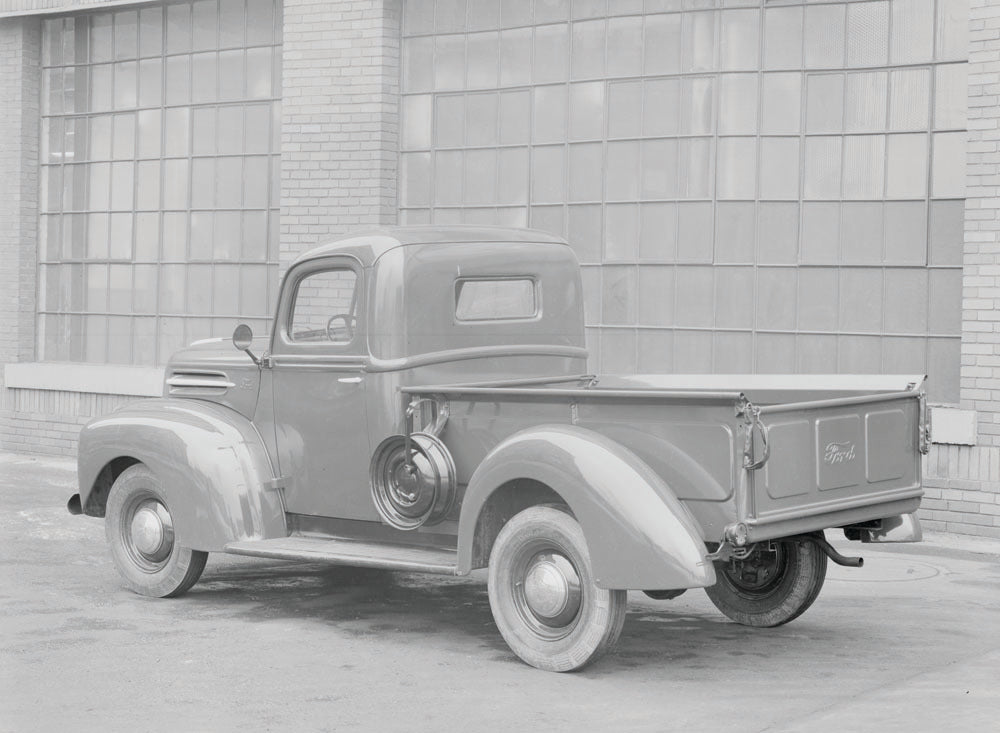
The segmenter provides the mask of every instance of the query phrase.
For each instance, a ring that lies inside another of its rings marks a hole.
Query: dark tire
[[[488,588],[491,610],[500,633],[515,654],[528,664],[544,670],[562,672],[579,670],[603,655],[618,640],[624,621],[627,599],[627,591],[602,589],[595,586],[588,550],[582,530],[576,520],[564,511],[550,506],[535,506],[522,511],[505,524],[497,538],[490,555]]]
[[[171,597],[183,594],[198,580],[206,564],[208,553],[182,547],[175,542],[173,523],[160,483],[155,474],[142,464],[135,464],[121,473],[111,488],[106,506],[105,529],[114,562],[127,587],[139,594],[154,597]]]
[[[721,612],[735,622],[753,627],[775,627],[795,619],[812,605],[823,586],[827,569],[827,556],[814,541],[802,538],[761,543],[745,560],[716,561],[715,566],[718,580],[715,585],[706,589],[708,596]]]

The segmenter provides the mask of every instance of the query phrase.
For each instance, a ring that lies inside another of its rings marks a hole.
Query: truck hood
[[[228,407],[251,419],[255,412],[260,385],[260,370],[247,354],[236,349],[229,338],[201,340],[173,354],[165,370],[164,397],[194,399],[208,401]],[[254,339],[251,349],[257,354],[262,354],[268,346],[268,337],[262,336]]]

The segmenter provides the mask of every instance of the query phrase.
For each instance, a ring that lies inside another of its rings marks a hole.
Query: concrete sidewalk
[[[356,730],[361,731],[627,731],[922,731],[995,729],[1000,702],[1000,542],[934,535],[921,545],[863,546],[834,539],[841,550],[867,559],[862,570],[832,566],[818,602],[802,618],[777,629],[751,629],[728,622],[698,590],[662,603],[631,593],[628,618],[617,650],[580,674],[561,675],[539,672],[519,662],[504,644],[492,621],[481,575],[464,579],[212,555],[202,580],[184,597],[166,600],[145,599],[123,589],[107,553],[102,520],[68,515],[64,502],[76,490],[74,461],[0,454],[0,731]]]

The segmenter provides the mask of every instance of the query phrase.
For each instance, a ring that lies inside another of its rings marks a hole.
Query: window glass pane
[[[576,79],[595,78],[604,76],[606,23],[603,19],[572,23],[572,77]]]
[[[166,6],[167,17],[166,22],[166,47],[167,53],[183,53],[191,50],[191,6],[187,4],[172,4]]]
[[[438,90],[451,90],[463,88],[465,80],[465,39],[463,35],[455,35],[451,36],[439,36],[434,38],[434,88]],[[526,36],[530,41],[530,30]]]
[[[877,199],[883,195],[883,175],[885,163],[885,137],[880,135],[861,135],[844,138],[844,168],[843,195],[845,199]]]
[[[677,260],[681,262],[697,262],[710,263],[712,259],[712,204],[708,202],[682,202],[677,204],[677,220],[678,224],[677,247]]]
[[[464,174],[465,182],[463,194],[463,203],[470,204],[486,204],[495,203],[496,197],[496,150],[467,150],[464,155]]]
[[[433,88],[433,38],[409,38],[404,40],[402,52],[402,72],[403,86],[409,91],[425,91]]]
[[[762,138],[761,145],[760,198],[765,199],[798,199],[799,185],[799,138]]]
[[[236,227],[236,221],[230,222],[223,217],[226,226],[232,234],[226,236],[233,238],[224,240],[234,255],[227,259],[236,259],[242,244],[242,258],[248,260],[264,260],[267,246],[266,237],[267,230],[265,212],[249,211],[242,214],[243,236],[239,237]],[[220,218],[217,217],[216,225],[218,232],[220,225]]]
[[[540,83],[565,81],[568,77],[569,43],[569,30],[566,24],[535,27],[534,35],[534,54],[533,58],[534,72],[533,78],[535,83]]]
[[[964,129],[967,123],[966,115],[968,88],[967,84],[968,78],[967,63],[940,65],[935,68],[934,123],[935,129]]]
[[[777,69],[800,68],[802,61],[803,9],[799,7],[777,7],[765,9],[764,69]]]
[[[646,199],[666,199],[675,198],[677,194],[677,142],[673,140],[646,140],[641,142],[640,159],[642,163],[641,188],[641,198]]]
[[[170,105],[185,104],[190,101],[191,67],[190,63],[191,57],[186,55],[166,57],[166,103]]]
[[[114,18],[115,58],[119,60],[124,59],[135,59],[137,54],[138,18],[136,11],[124,11],[115,13]]]
[[[938,60],[963,60],[967,58],[969,47],[969,0],[947,0],[946,2],[938,1],[937,6],[937,16],[936,55]]]
[[[556,142],[565,140],[567,127],[567,93],[565,85],[536,87],[534,91],[533,134],[533,142]]]
[[[891,60],[892,64],[917,63],[925,63],[932,60],[933,52],[934,0],[895,0],[892,4],[892,15]]]
[[[850,132],[884,131],[887,90],[887,74],[883,72],[863,72],[848,74],[846,78],[845,107],[845,130]]]
[[[886,197],[891,198],[922,198],[926,197],[927,179],[928,143],[927,134],[888,135],[886,148],[887,168]]]
[[[599,201],[602,197],[602,145],[598,143],[587,143],[569,145],[569,201]],[[539,167],[544,162],[537,157],[538,152],[536,149],[532,172],[534,181],[539,174]],[[557,148],[560,152],[556,157],[561,158],[561,148]],[[549,200],[561,201],[560,197]],[[559,192],[557,187],[553,192]]]
[[[172,108],[164,111],[165,119],[165,139],[164,154],[168,156],[185,156],[189,154],[190,116],[190,108]]]
[[[634,141],[622,141],[620,142],[609,142],[607,148],[606,177],[606,199],[611,200],[634,200],[638,198],[639,180],[639,143]]]
[[[720,95],[719,130],[720,134],[755,134],[757,126],[757,74],[727,74],[720,77]]]
[[[139,44],[140,52],[143,56],[156,55],[160,54],[162,47],[163,23],[163,9],[159,7],[144,7],[139,10]]]
[[[109,215],[105,213],[92,213],[87,216],[87,234],[86,255],[88,259],[107,259],[109,250]]]
[[[642,134],[646,136],[663,136],[676,134],[679,128],[680,90],[680,79],[652,79],[643,81],[642,92]],[[625,123],[629,110],[622,110],[617,126],[621,129],[628,129]],[[622,83],[621,89],[628,104],[635,105],[635,100],[628,94],[624,94],[625,90],[631,88]],[[615,111],[613,107],[611,113],[614,118]]]
[[[517,91],[500,93],[500,144],[516,144],[528,142],[530,137],[530,117],[531,97],[529,91]]]
[[[925,265],[927,248],[927,208],[924,201],[906,201],[904,202],[887,202],[885,206],[885,263],[892,264]]]
[[[247,50],[246,60],[247,68],[247,97],[252,98],[265,98],[273,96],[271,75],[273,66],[271,48],[256,48]]]
[[[116,162],[111,164],[111,209],[118,211],[132,210],[134,201],[134,176],[133,162]]]
[[[200,53],[191,55],[193,84],[192,93],[192,102],[201,103],[215,100],[218,94],[217,89],[216,71],[217,67],[215,53]]]
[[[760,11],[756,9],[750,10],[726,10],[721,13],[721,53],[720,64],[722,70],[743,70],[756,69],[758,65]]]
[[[199,50],[217,47],[218,19],[218,9],[216,0],[193,0],[193,41],[192,46],[195,51]]]
[[[141,210],[158,210],[160,203],[160,160],[137,162],[137,183],[136,187],[137,201],[137,208]]]
[[[889,129],[894,130],[922,130],[927,128],[930,91],[930,71],[926,69],[904,69],[890,72],[890,109]]]
[[[249,155],[254,154],[265,154],[269,152],[270,140],[270,106],[266,104],[252,104],[245,107],[245,138],[242,152]]]
[[[807,68],[828,68],[843,66],[845,47],[845,8],[842,4],[808,6],[804,7],[805,19],[805,26],[803,46],[805,55],[805,64]]]
[[[800,103],[801,93],[801,75],[797,73],[770,73],[764,75],[762,81],[762,96],[761,109],[762,113],[761,132],[767,134],[796,133],[799,129],[801,113]]]
[[[164,170],[163,195],[163,204],[165,209],[186,209],[188,205],[188,162],[185,158],[181,160],[165,160],[163,164]]]
[[[685,13],[682,17],[681,50],[681,71],[704,71],[711,70],[715,62],[716,50],[716,14],[712,12]]]
[[[600,82],[590,82],[570,85],[569,136],[571,140],[599,139],[603,136],[605,103],[604,96],[604,84]]]
[[[841,262],[847,264],[876,264],[882,262],[883,206],[881,202],[847,202],[842,205],[841,234]]]
[[[812,74],[807,77],[806,133],[835,132],[842,132],[843,125],[844,78],[842,74]]]
[[[245,81],[244,72],[244,52],[240,50],[231,50],[218,53],[219,75],[219,99],[224,100],[235,100],[244,98],[244,85]]]
[[[107,160],[111,158],[112,133],[112,117],[108,114],[89,118],[89,160]]]
[[[160,106],[162,99],[162,62],[160,58],[146,59],[139,62],[139,107]]]
[[[242,153],[243,148],[244,124],[244,115],[242,106],[225,106],[218,108],[217,139],[217,153],[225,155]]]
[[[90,18],[90,62],[97,62],[108,61],[112,59],[112,23],[113,19],[110,13],[96,14]]]
[[[965,191],[966,132],[953,132],[951,133],[937,133],[933,135],[932,182],[932,196],[939,198],[964,198]]]
[[[643,90],[642,83],[637,81],[610,83],[608,87],[609,109],[608,137],[631,137],[638,136],[642,119],[642,96]],[[676,107],[673,112],[676,121]]]
[[[502,280],[461,280],[456,283],[456,318],[461,321],[502,320],[534,317],[537,311],[534,283],[531,279],[506,279]]]
[[[755,198],[756,162],[756,144],[753,138],[720,138],[718,142],[718,169],[717,192],[718,197],[724,199],[751,199]]]
[[[836,199],[840,197],[841,175],[842,139],[838,137],[806,137],[804,181],[804,196],[808,199]]]
[[[607,76],[632,76],[641,74],[643,62],[642,53],[642,36],[643,30],[641,17],[626,17],[622,18],[613,18],[608,21],[607,34]]]
[[[888,59],[888,1],[878,2],[847,3],[847,62],[849,66],[874,66],[886,64]]]
[[[160,110],[145,110],[137,112],[138,137],[138,148],[137,153],[139,158],[158,158],[161,154],[161,115]]]
[[[555,203],[562,202],[565,198],[565,158],[563,146],[534,148],[533,152],[531,201],[541,203]],[[590,187],[596,201],[601,198],[599,182],[596,189]],[[575,146],[571,149],[571,166],[573,161],[573,150],[585,146]]]
[[[135,152],[135,114],[125,114],[115,115],[113,123],[113,146],[112,157],[118,160],[134,158]]]
[[[681,17],[678,13],[669,15],[647,15],[644,19],[644,71],[647,75],[676,73],[680,71],[681,27]]]
[[[798,259],[798,237],[799,227],[797,203],[761,203],[759,207],[758,220],[758,261],[772,264],[794,264]]]
[[[106,111],[112,109],[113,95],[113,65],[109,64],[90,67],[90,89],[89,110],[95,112]],[[67,109],[66,113],[72,111]]]
[[[964,226],[964,201],[930,201],[929,265],[956,266],[961,267],[963,256]]]
[[[686,78],[682,82],[682,88],[680,118],[680,133],[685,134],[709,134],[713,131],[714,113],[714,79],[707,77]]]
[[[290,340],[300,343],[318,342],[345,344],[352,342],[356,325],[355,274],[351,269],[337,269],[317,273],[306,277],[297,288],[289,330]]]

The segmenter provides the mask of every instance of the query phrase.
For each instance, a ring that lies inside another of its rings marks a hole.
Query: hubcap
[[[135,509],[130,524],[130,537],[132,546],[141,558],[152,563],[160,563],[168,558],[173,547],[174,535],[171,516],[164,505],[155,499],[146,499]]]
[[[580,610],[581,602],[580,579],[571,562],[562,554],[554,552],[543,552],[535,555],[529,563],[524,576],[523,587],[524,600],[528,608],[538,621],[546,626],[556,628],[562,627],[572,622]]]

